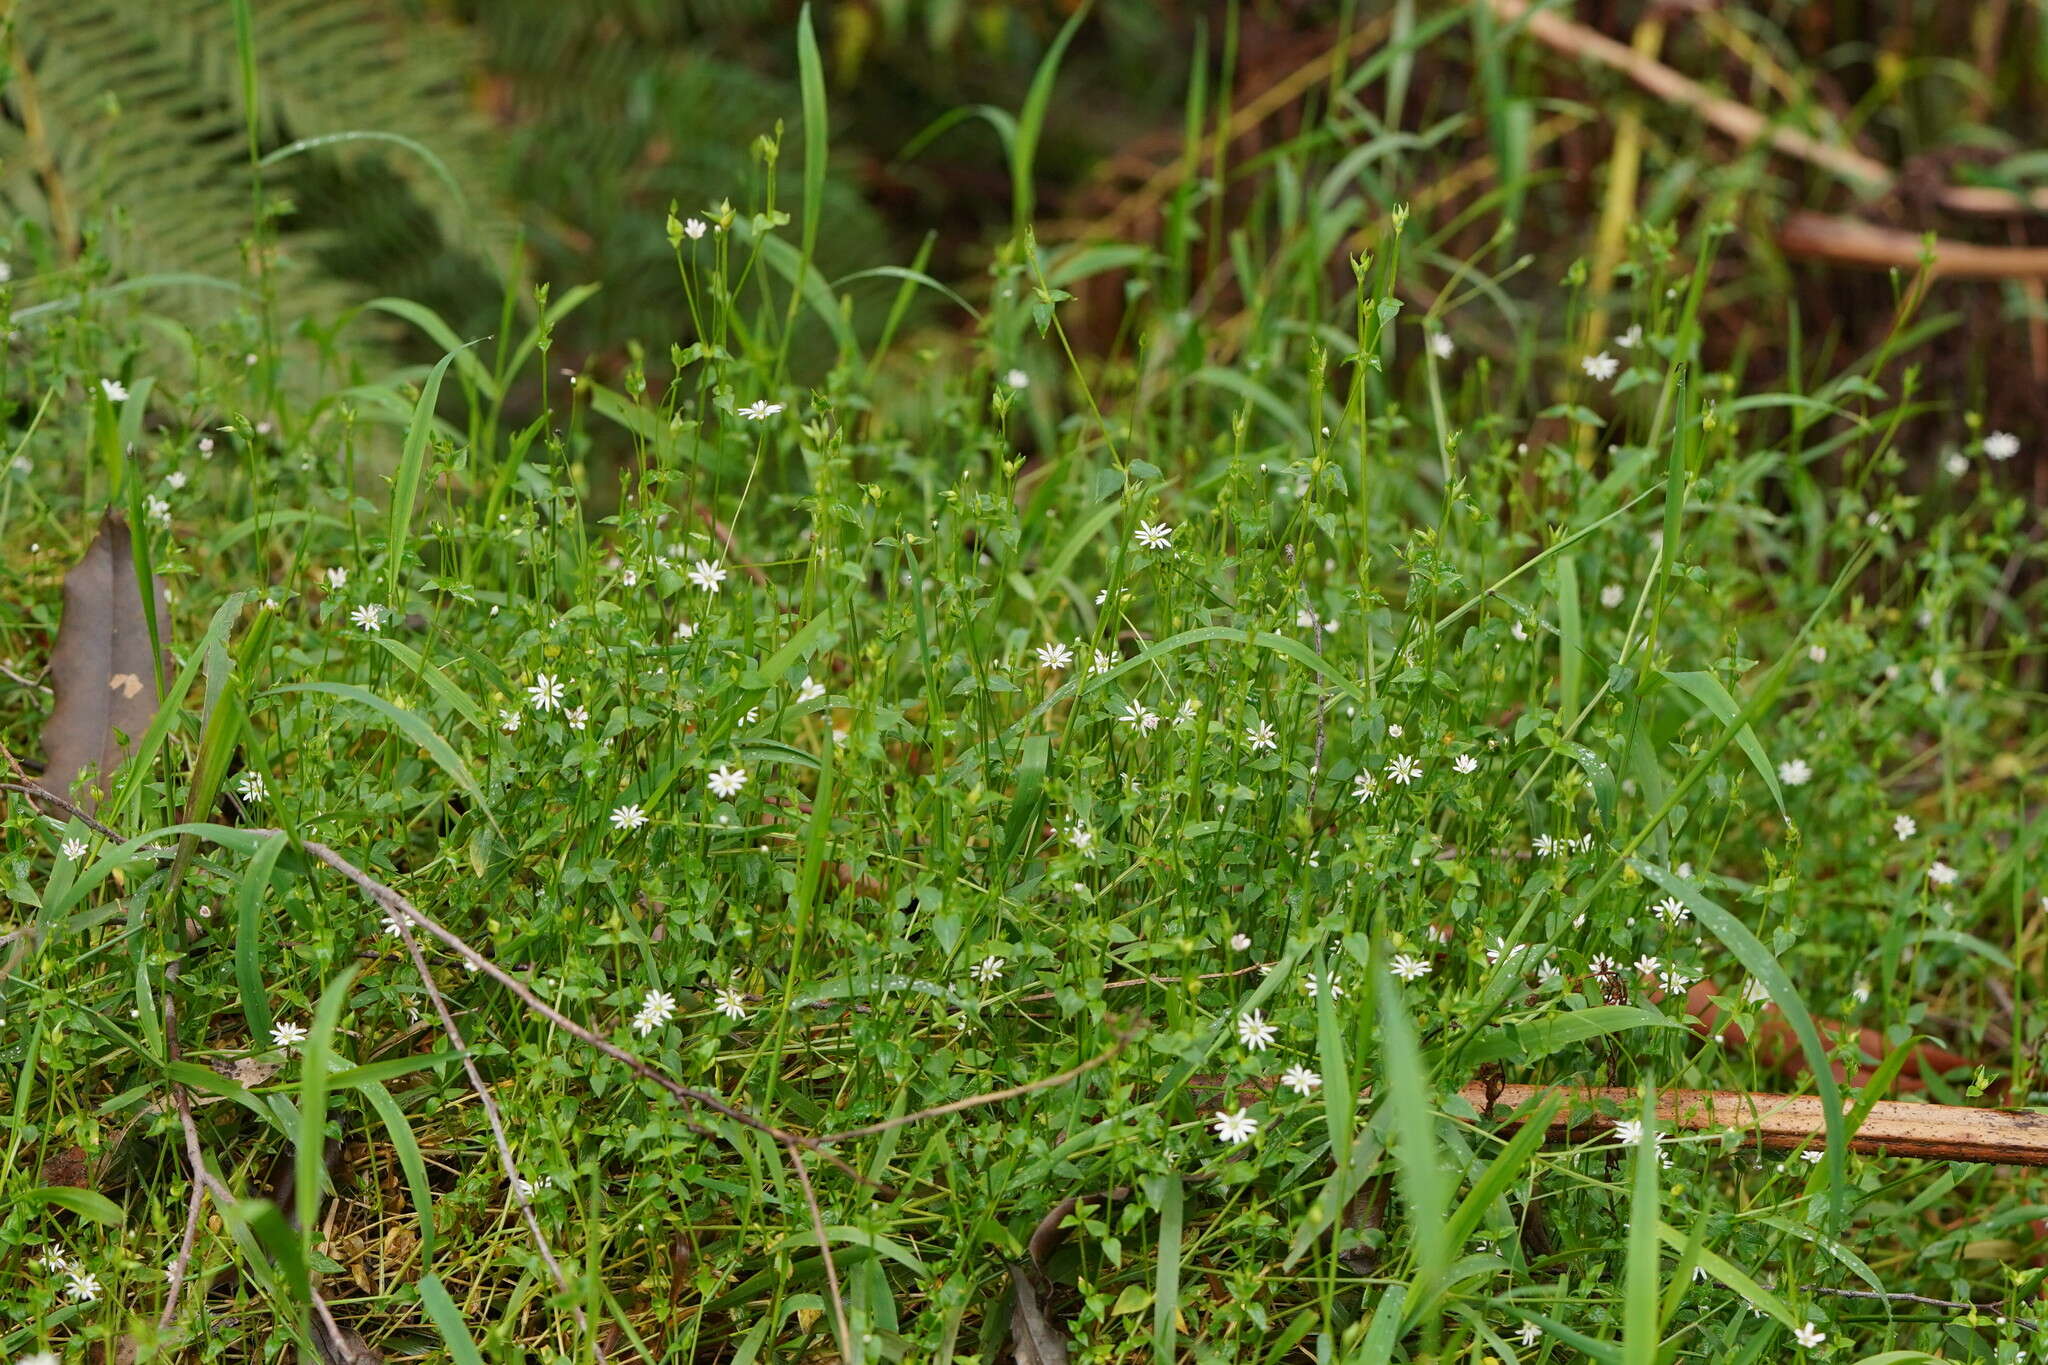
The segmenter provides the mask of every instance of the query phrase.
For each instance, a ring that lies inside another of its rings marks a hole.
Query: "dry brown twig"
[[[2016,1165],[2048,1166],[2048,1113],[1888,1101],[1875,1102],[1848,1144],[1850,1150],[1869,1154]],[[1656,1094],[1656,1121],[1668,1131],[1736,1132],[1771,1150],[1807,1151],[1826,1141],[1827,1121],[1822,1102],[1816,1097],[1741,1092],[1674,1090]],[[1578,1102],[1579,1115],[1562,1108],[1548,1125],[1551,1140],[1571,1141],[1612,1128],[1620,1119],[1603,1113],[1603,1108],[1628,1117],[1638,1113],[1642,1098],[1636,1089],[1505,1085],[1489,1097],[1487,1085],[1474,1082],[1458,1094],[1484,1116],[1499,1111],[1511,1117],[1560,1092]]]
[[[1745,146],[1764,141],[1777,151],[1827,171],[1873,194],[1895,189],[1900,177],[1893,168],[1860,152],[1774,122],[1752,108],[1715,94],[1667,65],[1593,29],[1523,0],[1490,0],[1496,15],[1523,23],[1530,36],[1564,55],[1585,58],[1617,71],[1663,100],[1692,110],[1714,128]],[[2007,215],[2025,212],[2048,212],[2048,189],[2037,189],[2024,196],[1994,187],[1949,185],[1936,192],[1935,201],[1952,212],[1976,215]]]
[[[1778,231],[1777,243],[1788,255],[1821,259],[1861,268],[1917,270],[1924,264],[1934,277],[1985,279],[2048,279],[2048,248],[1983,245],[1946,239],[1928,240],[1919,234],[1874,225],[1854,218],[1800,211],[1792,213]]]

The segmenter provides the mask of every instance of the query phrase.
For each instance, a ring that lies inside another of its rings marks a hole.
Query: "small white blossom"
[[[1983,452],[1992,460],[2002,462],[2011,458],[2017,454],[2020,448],[2019,438],[2015,434],[2002,431],[1992,431],[1983,440]]]
[[[677,1003],[672,994],[656,989],[648,989],[632,1024],[634,1033],[645,1036],[666,1025],[676,1015]]]
[[[1802,759],[1788,759],[1779,765],[1777,771],[1780,782],[1787,786],[1802,786],[1811,779],[1812,771],[1809,765]]]
[[[1005,375],[1005,381],[1009,387],[1015,390],[1023,390],[1029,387],[1031,381],[1028,372],[1020,368],[1010,368]]]
[[[1229,1145],[1240,1145],[1255,1136],[1259,1128],[1258,1120],[1243,1106],[1234,1111],[1217,1114],[1211,1124],[1219,1141]]]
[[[610,822],[614,828],[623,831],[637,830],[646,824],[648,817],[640,806],[632,804],[622,804],[610,812]]]
[[[1074,657],[1072,650],[1065,644],[1055,641],[1037,647],[1035,654],[1039,667],[1049,669],[1064,669],[1072,664]]]
[[[1454,352],[1455,346],[1453,341],[1446,332],[1437,331],[1430,334],[1428,345],[1433,355],[1439,359],[1448,359]]]
[[[1156,729],[1161,722],[1161,717],[1134,700],[1117,717],[1118,723],[1129,725],[1145,733],[1149,733]]]
[[[516,733],[521,727],[521,713],[515,710],[501,709],[499,713],[501,729],[506,734]]]
[[[728,574],[722,566],[705,559],[698,559],[687,574],[688,580],[701,590],[714,594],[718,593]]]
[[[106,398],[111,402],[124,402],[129,396],[129,391],[125,385],[115,378],[103,378],[100,382],[100,386]]]
[[[80,1270],[74,1270],[69,1273],[65,1292],[75,1302],[90,1302],[97,1301],[102,1291],[102,1287],[96,1275]]]
[[[580,732],[586,729],[589,717],[586,709],[579,706],[565,710],[564,718],[571,730]]]
[[[1613,1130],[1615,1138],[1624,1146],[1636,1146],[1642,1142],[1644,1135],[1644,1126],[1641,1120],[1629,1119],[1617,1122]]]
[[[1005,965],[1005,961],[1002,957],[991,954],[983,958],[970,969],[970,974],[974,980],[983,985],[991,984],[999,978]]]
[[[1603,351],[1595,355],[1584,357],[1581,362],[1581,368],[1586,375],[1594,380],[1604,382],[1610,380],[1619,372],[1619,361]]]
[[[1228,945],[1233,951],[1242,952],[1248,951],[1251,946],[1251,940],[1248,935],[1239,932],[1232,935]]]
[[[287,1049],[295,1047],[305,1042],[309,1035],[307,1029],[301,1025],[293,1022],[286,1021],[276,1023],[271,1031],[271,1041],[276,1047]]]
[[[1454,769],[1458,774],[1468,775],[1477,770],[1479,765],[1477,759],[1468,754],[1460,754],[1455,757],[1453,764]]]
[[[1614,338],[1614,344],[1619,348],[1626,350],[1633,349],[1641,343],[1643,335],[1641,324],[1632,324],[1626,331]]]
[[[267,799],[268,793],[267,784],[262,774],[252,771],[246,771],[238,777],[236,789],[241,798],[249,804],[257,804]]]
[[[810,675],[806,674],[798,689],[797,700],[800,704],[825,696],[827,689]]]
[[[705,234],[707,230],[706,224],[701,220],[691,216],[683,223],[683,231],[686,237],[693,241],[701,239]]]
[[[1289,1068],[1280,1078],[1280,1084],[1298,1095],[1306,1097],[1314,1093],[1322,1084],[1321,1075],[1298,1064]]]
[[[1277,750],[1277,736],[1271,723],[1261,721],[1245,729],[1245,738],[1248,745],[1253,752]]]
[[[1270,1045],[1277,1036],[1277,1029],[1255,1008],[1238,1017],[1235,1027],[1240,1041],[1245,1048],[1252,1051],[1261,1051]]]
[[[1602,588],[1599,599],[1603,607],[1610,609],[1618,607],[1625,598],[1626,592],[1622,585],[1617,583],[1611,583]]]
[[[349,578],[347,568],[337,566],[326,569],[324,577],[328,588],[333,591],[338,591],[344,589]]]
[[[1426,960],[1407,954],[1398,954],[1392,958],[1388,969],[1403,981],[1414,981],[1429,974],[1433,969],[1433,965]]]
[[[1310,999],[1319,998],[1321,985],[1315,973],[1311,972],[1304,975],[1301,985],[1303,991]],[[1333,999],[1342,998],[1345,994],[1339,977],[1333,973],[1329,978],[1328,986]]]
[[[1894,820],[1892,826],[1894,832],[1900,842],[1912,838],[1917,832],[1918,828],[1916,819],[1909,814],[1901,813]]]
[[[1800,1347],[1811,1350],[1820,1347],[1827,1339],[1826,1334],[1820,1331],[1814,1323],[1808,1321],[1794,1331],[1794,1340]]]
[[[1416,759],[1406,754],[1398,756],[1390,762],[1385,774],[1391,781],[1404,786],[1409,784],[1421,775],[1421,765]]]
[[[736,988],[728,985],[720,987],[715,993],[714,1006],[717,1012],[734,1021],[744,1020],[746,1013],[746,996]]]
[[[1951,886],[1958,878],[1959,874],[1956,869],[1937,859],[1928,870],[1927,876],[1936,886]]]
[[[1163,523],[1142,523],[1134,536],[1137,545],[1145,549],[1159,551],[1171,549],[1170,539],[1173,528]]]
[[[88,850],[87,844],[81,840],[74,838],[68,838],[63,841],[60,851],[67,860],[75,861],[84,857]]]
[[[748,772],[742,767],[722,765],[710,774],[707,780],[713,792],[722,799],[729,799],[739,793],[748,782]]]
[[[1361,802],[1371,801],[1377,794],[1379,789],[1378,779],[1370,772],[1361,771],[1353,778],[1352,795]]]
[[[762,420],[777,414],[784,410],[784,405],[777,403],[770,403],[765,400],[757,400],[753,403],[738,410],[738,415],[747,420],[754,421]]]
[[[1690,915],[1689,909],[1682,900],[1674,896],[1667,896],[1653,907],[1655,914],[1661,919],[1674,926],[1686,920]]]

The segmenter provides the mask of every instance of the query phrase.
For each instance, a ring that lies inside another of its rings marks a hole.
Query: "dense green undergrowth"
[[[1549,1148],[1483,1118],[1456,1093],[1472,1079],[1812,1092],[1813,1079],[1685,1026],[1702,982],[1746,1030],[1775,1010],[1819,1052],[1853,1021],[1894,1049],[1931,1034],[1975,1063],[1929,1083],[1951,1103],[2037,1100],[2042,951],[2039,517],[1998,478],[2012,442],[1914,378],[1930,330],[1903,280],[1892,338],[1839,373],[1747,388],[1702,351],[1724,215],[1639,225],[1611,296],[1589,298],[1579,271],[1518,302],[1514,262],[1443,262],[1427,221],[1355,194],[1314,149],[1276,162],[1230,243],[1229,307],[1193,265],[1204,208],[1192,186],[1171,208],[1164,245],[1006,243],[970,300],[906,266],[833,289],[810,269],[820,203],[680,207],[671,306],[694,321],[672,385],[560,372],[549,332],[587,293],[508,299],[502,332],[476,342],[387,300],[450,357],[431,369],[377,372],[341,344],[343,317],[281,318],[262,305],[188,332],[123,292],[19,321],[4,358],[14,460],[0,480],[6,748],[34,763],[65,572],[113,508],[169,592],[179,703],[105,786],[95,822],[7,798],[0,1019],[0,1355],[91,1359],[121,1336],[176,1359],[278,1359],[325,1304],[394,1360],[993,1359],[1035,1333],[1069,1338],[1076,1360],[1745,1361],[1776,1355],[2015,1362],[2038,1348],[2041,1179],[2012,1169],[1852,1155],[1760,1153],[1732,1133],[1647,1133],[1635,1108]],[[552,1023],[418,925],[408,925],[498,1112],[517,1183],[389,909],[312,854],[312,840],[398,891],[561,1014],[679,1083],[807,1139],[875,1128],[818,1150],[675,1096]],[[175,1312],[159,1327],[193,1192],[179,1094],[203,1160],[238,1201],[204,1207]],[[1068,344],[1074,290],[1121,275],[1129,312],[1107,353]],[[1008,134],[1024,185],[1051,75]],[[959,314],[959,331],[901,329],[913,293]],[[1900,431],[1946,418],[1946,446],[1907,448]],[[756,151],[822,167],[823,142]]]

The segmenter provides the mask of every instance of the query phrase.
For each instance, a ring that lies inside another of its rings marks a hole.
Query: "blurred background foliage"
[[[1880,344],[1895,307],[1883,278],[1786,248],[1779,225],[1796,208],[1999,247],[2047,244],[2042,214],[1957,216],[1941,207],[1945,185],[2032,187],[2048,181],[2048,155],[2036,146],[2048,89],[2048,24],[2028,0],[1828,0],[1824,3],[1589,0],[1554,8],[1582,31],[1630,46],[1767,117],[1893,168],[1881,193],[1797,160],[1742,153],[1693,110],[1646,92],[1614,67],[1509,30],[1511,6],[1410,0],[1099,0],[1067,54],[1036,165],[1040,241],[1122,240],[1162,246],[1172,207],[1193,239],[1186,301],[1228,320],[1247,311],[1233,266],[1279,255],[1303,193],[1356,199],[1361,220],[1411,201],[1430,228],[1431,268],[1450,286],[1465,261],[1514,284],[1518,306],[1561,298],[1588,243],[1595,301],[1626,293],[1622,232],[1680,234],[1700,212],[1733,216],[1742,231],[1716,262],[1715,358],[1772,381],[1791,365],[1784,338],[1804,337],[1816,372]],[[0,167],[18,309],[72,296],[95,272],[197,274],[272,290],[279,318],[333,317],[348,300],[395,294],[427,303],[466,338],[497,332],[507,292],[529,308],[534,283],[603,285],[557,332],[553,363],[611,378],[631,367],[637,342],[658,385],[667,343],[691,341],[664,228],[668,210],[759,205],[768,190],[757,140],[784,130],[775,197],[795,203],[799,122],[791,0],[247,0],[258,69],[237,69],[234,0],[16,0],[9,10]],[[970,117],[923,138],[946,114],[980,105],[1014,110],[1075,0],[847,0],[816,8],[830,71],[833,163],[818,262],[828,280],[932,251],[925,268],[974,297],[1012,224],[1004,151],[986,124]],[[2048,416],[2048,309],[2039,275],[1941,283],[1932,315],[2013,344],[1953,348],[1927,377],[1954,392],[1995,396],[1994,422],[2036,430]],[[1090,351],[1112,355],[1131,333],[1125,273],[1092,279],[1067,323]],[[277,231],[252,263],[251,141]],[[226,315],[232,293],[193,286],[172,300],[193,321]],[[363,320],[348,335],[428,355],[429,341]],[[1330,299],[1349,288],[1341,242],[1326,259]],[[850,287],[885,300],[895,283],[879,277]],[[929,312],[942,345],[960,313]],[[827,358],[822,348],[796,371],[815,380]]]

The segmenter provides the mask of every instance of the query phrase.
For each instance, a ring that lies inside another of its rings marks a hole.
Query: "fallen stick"
[[[1779,152],[1828,171],[1871,192],[1881,193],[1895,188],[1899,176],[1891,167],[1858,151],[1776,123],[1748,106],[1718,95],[1669,66],[1602,33],[1523,0],[1491,0],[1495,13],[1506,19],[1524,21],[1528,33],[1547,46],[1566,55],[1586,58],[1617,71],[1659,98],[1694,111],[1709,124],[1744,146],[1764,141]],[[1986,215],[2048,211],[2048,189],[2035,189],[2024,196],[2002,188],[1950,185],[1937,190],[1935,200],[1951,212]]]
[[[1791,214],[1779,230],[1777,241],[1786,254],[1872,269],[1919,270],[1927,244],[1920,234],[1877,226],[1852,218],[1801,211]],[[1929,269],[1936,277],[2002,279],[2037,279],[2048,276],[2048,248],[1982,245],[1937,238],[1932,245]]]
[[[1867,1154],[2048,1167],[2048,1112],[1879,1101],[1849,1140],[1850,1150]],[[1708,1132],[1731,1129],[1772,1150],[1816,1149],[1825,1142],[1826,1114],[1818,1098],[1747,1092],[1672,1090],[1656,1095],[1656,1119],[1663,1131]],[[1632,1088],[1591,1088],[1506,1085],[1493,1088],[1476,1081],[1458,1093],[1484,1116],[1514,1115],[1562,1090],[1578,1102],[1559,1112],[1548,1127],[1552,1141],[1573,1141],[1607,1131],[1640,1113],[1640,1092]]]

